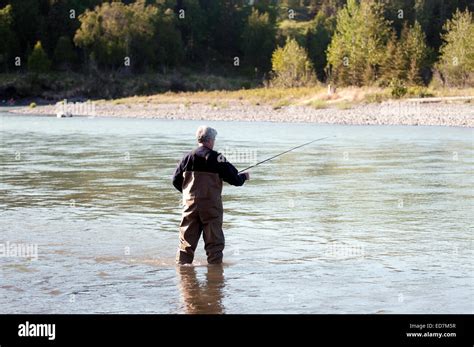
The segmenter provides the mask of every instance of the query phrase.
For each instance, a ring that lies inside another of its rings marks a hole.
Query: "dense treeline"
[[[161,72],[183,68],[215,74],[247,76],[277,85],[294,86],[329,81],[338,85],[387,85],[401,83],[417,85],[430,83],[434,73],[438,79],[449,85],[467,85],[473,83],[474,58],[474,45],[473,2],[468,0],[286,0],[282,1],[262,0],[147,0],[125,1],[75,0],[0,0],[0,72],[26,71],[35,73],[70,70],[87,73],[99,71],[119,71],[124,73]]]

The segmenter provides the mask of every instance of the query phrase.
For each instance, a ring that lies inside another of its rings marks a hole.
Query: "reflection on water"
[[[219,314],[224,313],[224,309],[222,301],[224,282],[224,270],[222,264],[216,265],[208,265],[205,280],[201,282],[197,279],[196,271],[194,266],[178,266],[177,271],[179,276],[181,296],[184,302],[186,313],[195,314]]]
[[[0,257],[0,313],[182,313],[186,312],[207,313],[472,313],[473,275],[473,130],[462,128],[371,126],[328,126],[301,124],[210,122],[219,132],[217,148],[256,150],[258,161],[299,144],[325,136],[337,136],[287,154],[252,170],[252,179],[242,188],[225,186],[224,190],[225,274],[207,266],[203,242],[198,245],[195,267],[176,270],[174,260],[177,245],[181,198],[169,182],[176,163],[193,145],[193,133],[200,122],[120,119],[56,118],[0,115],[0,242],[37,244],[38,261],[20,257]],[[235,163],[239,169],[251,163]]]

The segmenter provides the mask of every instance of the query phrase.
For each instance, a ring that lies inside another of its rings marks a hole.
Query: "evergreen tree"
[[[413,25],[416,16],[415,11],[415,0],[391,0],[385,2],[384,13],[385,18],[390,21],[392,27],[395,31],[399,38],[400,37],[403,27],[405,24]]]
[[[206,42],[209,36],[207,24],[206,14],[201,7],[198,0],[188,0],[182,2],[175,7],[175,12],[178,19],[176,21],[180,31],[186,57],[191,62],[199,62],[205,60],[206,46]]]
[[[344,85],[366,85],[376,82],[387,86],[393,78],[408,85],[429,82],[433,60],[438,59],[437,69],[450,85],[469,84],[472,71],[470,50],[472,33],[466,19],[460,20],[458,13],[473,13],[474,2],[470,0],[289,0],[282,1],[266,0],[61,0],[0,0],[0,71],[19,70],[13,64],[16,56],[27,62],[37,41],[41,41],[41,46],[46,56],[54,58],[54,68],[65,67],[65,63],[72,60],[85,67],[94,60],[100,68],[123,68],[125,56],[130,58],[131,67],[137,72],[169,66],[179,67],[183,61],[188,69],[221,74],[234,73],[246,74],[256,68],[263,73],[271,69],[271,53],[277,44],[283,46],[292,38],[307,52],[318,78]],[[233,69],[234,58],[239,56],[242,69]],[[288,9],[295,10],[296,17],[290,19]]]
[[[268,72],[271,68],[271,58],[275,45],[275,29],[274,24],[270,21],[268,12],[260,14],[257,10],[253,10],[248,19],[246,27],[243,32],[243,50],[246,63],[253,68],[257,68],[262,72]]]
[[[430,50],[427,46],[424,32],[423,32],[419,23],[415,21],[414,25],[408,28],[406,25],[402,31],[401,43],[402,47],[402,52],[404,56],[404,63],[403,70],[405,74],[406,81],[410,84],[414,85],[418,85],[423,83],[422,73],[424,69],[428,68],[428,58],[430,54]]]
[[[306,35],[306,46],[311,60],[315,69],[318,79],[322,81],[326,79],[325,70],[327,63],[327,58],[326,51],[331,41],[335,26],[335,17],[326,17],[322,11],[320,11],[311,23],[312,24]]]
[[[154,51],[149,55],[149,59],[152,63],[152,66],[176,66],[180,64],[184,57],[184,51],[180,33],[176,23],[177,20],[174,14],[171,10],[168,10],[163,14],[158,15],[155,20],[155,27],[154,34],[152,37],[152,42],[150,46]],[[140,53],[140,48],[138,48],[136,52]]]
[[[0,65],[5,71],[8,70],[9,66],[13,66],[13,53],[15,45],[15,35],[12,29],[13,19],[13,13],[11,4],[4,7],[5,8],[0,9],[0,38],[1,36],[0,45]]]
[[[17,37],[20,50],[20,56],[27,56],[27,48],[34,45],[38,38],[38,33],[40,30],[40,23],[44,22],[41,15],[40,6],[45,1],[37,0],[23,0],[19,1],[11,2],[12,7],[13,23],[13,29]]]
[[[390,39],[387,44],[386,49],[386,54],[385,58],[384,63],[381,69],[381,84],[388,85],[391,81],[401,79],[403,78],[404,69],[405,63],[404,59],[405,57],[401,45],[398,40],[395,30],[392,30]]]
[[[57,63],[57,68],[64,67],[69,68],[76,63],[77,56],[74,50],[74,48],[70,38],[66,36],[61,36],[59,39],[55,49],[54,56],[54,61],[56,65]]]
[[[41,73],[48,72],[51,66],[51,62],[48,57],[44,50],[40,41],[37,41],[32,52],[28,58],[28,67],[29,71],[36,73]]]

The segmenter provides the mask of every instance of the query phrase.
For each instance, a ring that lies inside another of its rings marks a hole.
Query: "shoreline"
[[[219,103],[187,102],[133,102],[133,98],[116,101],[100,101],[84,103],[69,103],[65,106],[57,104],[44,105],[33,107],[6,107],[8,112],[15,114],[46,115],[55,116],[59,110],[66,109],[74,116],[134,118],[146,118],[213,121],[219,120],[234,121],[263,121],[289,123],[303,123],[357,125],[408,125],[415,126],[422,125],[463,127],[474,128],[474,106],[471,99],[466,102],[453,102],[452,100],[406,99],[385,101],[381,103],[353,104],[343,107],[336,107],[332,106],[321,108],[304,105],[291,105],[278,107],[266,104],[252,104],[239,100],[223,100]]]

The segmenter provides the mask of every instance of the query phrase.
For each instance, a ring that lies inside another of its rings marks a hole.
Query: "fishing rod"
[[[311,141],[298,146],[297,146],[285,151],[266,159],[248,167],[244,169],[239,171],[239,173],[240,173],[254,167],[278,157],[284,154],[292,151],[297,149],[315,142],[323,140],[332,137],[336,137],[334,136],[328,136],[330,137],[325,137],[314,140]]]

